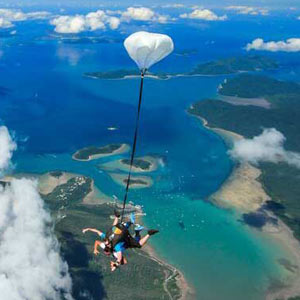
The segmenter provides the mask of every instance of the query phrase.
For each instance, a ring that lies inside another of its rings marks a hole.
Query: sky
[[[196,0],[166,0],[168,1],[154,0],[151,1],[147,0],[141,0],[137,1],[131,0],[104,0],[102,1],[96,0],[33,0],[0,0],[0,5],[3,6],[70,6],[80,6],[84,7],[105,5],[106,6],[114,6],[143,5],[147,6],[156,5],[163,5],[179,3],[186,5],[196,5],[210,7],[217,7],[221,8],[228,5],[247,5],[264,6],[275,9],[284,7],[288,6],[292,6],[300,8],[300,1],[298,0],[232,0],[204,0],[200,1]]]

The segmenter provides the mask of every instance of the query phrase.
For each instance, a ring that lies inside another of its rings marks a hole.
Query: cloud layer
[[[264,8],[255,7],[247,6],[229,6],[225,8],[228,10],[236,11],[238,14],[251,15],[264,15],[264,16],[269,14],[269,10]]]
[[[9,167],[12,156],[14,151],[16,150],[17,146],[16,144],[11,137],[8,130],[6,126],[1,126],[0,129],[0,175]]]
[[[284,147],[285,138],[283,134],[274,128],[263,130],[262,134],[251,139],[243,139],[235,142],[233,149],[229,152],[232,157],[240,161],[244,162],[248,162],[256,164],[260,162],[274,162],[272,163],[284,162],[294,166],[300,169],[300,154],[293,152],[285,150]]]
[[[44,209],[43,202],[37,190],[36,183],[30,180],[24,179],[12,180],[11,184],[4,188],[0,185],[0,283],[1,299],[12,300],[20,300],[33,299],[38,300],[51,299],[56,300],[65,299],[72,300],[71,291],[72,284],[68,271],[68,265],[60,258],[58,242],[50,226],[51,220],[50,214]],[[4,168],[10,164],[10,158],[15,145],[8,133],[7,128],[1,126],[1,132],[0,149],[6,149],[3,153],[10,153],[6,157],[3,164]]]
[[[165,15],[161,15],[157,13],[151,9],[146,7],[128,7],[127,10],[121,13],[121,19],[128,22],[129,21],[133,20],[140,21],[151,21],[161,23],[165,23],[169,20],[169,16]]]
[[[58,16],[52,19],[49,23],[55,26],[54,30],[58,33],[71,34],[75,34],[86,31],[104,30],[108,27],[113,30],[119,29],[121,22],[142,21],[164,23],[168,22],[171,18],[167,15],[162,15],[157,13],[151,9],[146,7],[128,7],[125,11],[115,10],[106,10],[108,11],[99,10],[95,12],[91,12],[86,15],[76,15],[72,16],[68,15],[62,16]]]
[[[102,10],[98,10],[98,11],[90,13],[86,15],[64,16],[60,16],[53,19],[50,23],[55,26],[55,31],[59,33],[79,33],[85,31],[93,31],[101,29],[104,30],[108,26],[113,30],[118,28],[120,24],[119,18],[107,14]]]
[[[200,20],[213,21],[223,21],[227,19],[227,16],[225,15],[221,16],[217,16],[214,12],[208,9],[195,9],[194,11],[188,14],[186,13],[180,15],[180,18],[196,19]]]
[[[38,19],[44,19],[48,18],[51,14],[47,12],[43,11],[39,11],[35,12],[25,13],[20,10],[10,9],[0,9],[0,28],[8,28],[13,27],[15,22]]]
[[[299,52],[300,50],[300,38],[291,38],[285,41],[276,41],[278,42],[272,41],[268,42],[264,42],[264,40],[260,38],[258,38],[247,44],[246,49],[247,51],[254,50],[261,50],[275,52],[283,51],[286,52]]]

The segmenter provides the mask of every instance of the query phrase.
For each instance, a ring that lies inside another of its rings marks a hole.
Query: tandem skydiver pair
[[[127,264],[127,260],[124,256],[124,250],[132,248],[142,248],[147,242],[150,237],[160,231],[153,229],[148,230],[145,236],[141,237],[141,232],[145,228],[139,224],[135,224],[135,218],[134,214],[131,214],[130,219],[126,222],[121,222],[119,218],[120,218],[120,213],[115,210],[115,218],[111,228],[105,233],[95,228],[86,228],[81,231],[84,233],[90,231],[95,233],[99,235],[100,239],[95,241],[94,246],[94,254],[97,255],[99,254],[99,247],[103,250],[104,254],[108,256],[112,255],[114,260],[110,263],[111,271],[114,271],[121,265]],[[134,226],[135,236],[133,237],[130,232],[130,228],[132,225]]]

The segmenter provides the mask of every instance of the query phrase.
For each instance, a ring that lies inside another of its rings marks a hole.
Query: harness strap
[[[130,185],[130,181],[131,177],[133,164],[136,150],[137,139],[138,135],[139,125],[140,116],[142,100],[143,91],[144,75],[146,70],[142,70],[141,73],[140,91],[139,98],[137,114],[136,121],[134,137],[132,146],[132,150],[130,163],[130,167],[127,180],[125,193],[123,201],[123,204],[121,216],[121,222],[123,221],[125,208],[128,196],[129,189]]]

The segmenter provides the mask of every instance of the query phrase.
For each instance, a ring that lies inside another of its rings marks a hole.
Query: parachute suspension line
[[[124,197],[123,202],[121,217],[121,222],[123,221],[126,203],[127,201],[129,190],[131,177],[135,154],[138,134],[139,126],[140,115],[142,102],[143,89],[144,79],[144,75],[146,71],[146,69],[142,69],[144,70],[141,70],[141,77],[140,88],[139,97],[138,108],[137,112],[135,130],[134,137],[132,146],[132,150],[130,162],[130,167],[126,184],[126,188]]]

